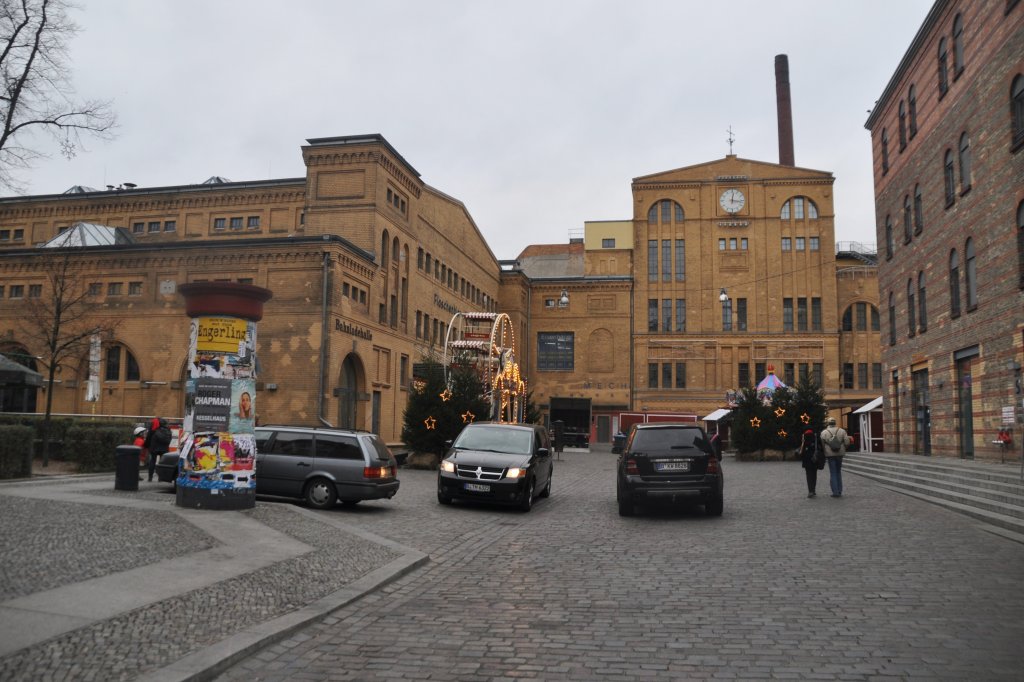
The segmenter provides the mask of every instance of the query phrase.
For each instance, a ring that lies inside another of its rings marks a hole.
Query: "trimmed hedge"
[[[116,446],[130,443],[133,426],[124,424],[77,424],[68,429],[63,448],[64,459],[76,463],[80,473],[113,471],[116,467]]]
[[[26,452],[26,448],[31,449],[33,440],[33,431],[31,427],[19,424],[0,424],[0,479],[17,478],[28,478],[31,474],[31,452]]]

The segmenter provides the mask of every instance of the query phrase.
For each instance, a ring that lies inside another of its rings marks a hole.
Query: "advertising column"
[[[273,296],[269,290],[254,286],[225,282],[201,282],[182,285],[178,288],[186,300],[186,311],[190,318],[188,374],[185,396],[183,435],[180,451],[176,504],[181,507],[215,509],[242,509],[255,507],[255,474],[256,354],[257,323],[262,317],[263,304]]]

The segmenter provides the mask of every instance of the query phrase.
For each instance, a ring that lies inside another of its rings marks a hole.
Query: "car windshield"
[[[486,427],[466,427],[454,442],[454,447],[465,449],[481,450],[517,454],[530,454],[533,440],[533,430],[518,428]]]
[[[638,430],[630,448],[635,451],[660,450],[672,449],[677,450],[695,449],[706,450],[706,444],[698,429],[676,429],[661,428],[653,429]]]

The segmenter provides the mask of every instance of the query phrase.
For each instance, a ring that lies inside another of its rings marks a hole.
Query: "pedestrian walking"
[[[814,498],[816,494],[816,488],[817,472],[825,468],[825,456],[812,429],[808,429],[804,432],[798,453],[801,458],[802,466],[805,471],[808,493],[808,498]]]
[[[132,445],[136,446],[140,448],[140,466],[144,466],[148,460],[148,453],[145,447],[145,442],[147,434],[147,428],[140,424],[134,428],[133,433]],[[139,481],[143,480],[140,474]]]
[[[837,427],[835,417],[830,417],[827,422],[827,427],[820,435],[830,474],[831,497],[841,497],[843,492],[842,475],[842,467],[843,457],[846,453],[846,448],[851,442],[847,433],[842,427]]]
[[[158,458],[169,450],[172,435],[164,418],[154,418],[155,428],[151,428],[145,440],[145,446],[149,452],[148,475],[148,481],[152,482]]]

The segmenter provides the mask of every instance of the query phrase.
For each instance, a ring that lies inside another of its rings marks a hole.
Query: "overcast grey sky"
[[[737,156],[778,163],[774,56],[789,55],[796,165],[835,173],[836,239],[875,243],[870,137],[863,124],[931,7],[932,0],[803,0],[704,2],[688,0],[431,0],[275,0],[82,0],[73,17],[83,30],[70,46],[78,95],[112,100],[120,122],[116,141],[87,141],[88,150],[69,162],[55,152],[22,175],[32,194],[59,193],[76,184],[99,188],[128,181],[143,187],[198,183],[215,174],[237,181],[303,176],[300,148],[308,138],[381,133],[432,186],[464,202],[498,259],[513,259],[527,244],[562,243],[586,221],[631,218],[631,178],[721,158],[728,153],[726,128],[733,128]]]

